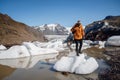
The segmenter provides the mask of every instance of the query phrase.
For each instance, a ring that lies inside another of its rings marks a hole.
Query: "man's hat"
[[[80,20],[78,20],[77,23],[80,23]]]

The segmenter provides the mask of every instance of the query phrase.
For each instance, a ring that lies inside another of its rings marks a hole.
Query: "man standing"
[[[76,24],[72,27],[71,32],[73,33],[74,39],[76,46],[76,53],[78,57],[79,55],[80,52],[81,54],[81,49],[83,42],[82,41],[85,33],[84,32],[83,26],[82,25],[79,20],[78,20]]]

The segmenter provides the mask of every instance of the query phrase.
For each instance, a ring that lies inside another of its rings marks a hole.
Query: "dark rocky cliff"
[[[90,24],[85,27],[85,33],[86,31],[85,39],[89,39],[94,41],[95,40],[103,40],[101,41],[106,40],[110,37],[114,35],[120,35],[120,16],[108,16],[104,19],[99,21],[96,21]]]

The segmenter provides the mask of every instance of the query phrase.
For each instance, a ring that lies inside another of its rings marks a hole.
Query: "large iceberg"
[[[31,55],[35,55],[44,54],[57,53],[59,52],[53,49],[45,48],[40,48],[36,46],[32,43],[28,42],[24,42],[23,45],[26,46],[26,47],[28,50],[30,54]]]
[[[65,47],[64,43],[63,45],[63,40],[61,39],[52,39],[54,40],[50,40],[50,41],[45,43],[41,43],[36,41],[37,42],[33,42],[33,44],[34,44],[38,47],[45,48],[49,48],[59,51],[63,51]]]
[[[80,56],[71,56],[65,57],[65,56],[60,59],[61,60],[57,61],[53,67],[54,69],[58,71],[67,72],[79,74],[87,74],[91,73],[97,69],[99,65],[98,64],[96,60],[92,57],[89,57],[89,58],[84,54],[80,54]]]
[[[105,44],[105,46],[120,46],[120,36],[113,36],[109,38],[108,39]]]
[[[21,45],[17,45],[13,46],[6,50],[0,50],[0,59],[13,58],[18,58],[31,56],[43,54],[54,54],[52,53],[58,54],[58,51],[57,51],[53,49],[44,48],[40,48],[34,45],[33,43],[29,42],[23,42],[23,44]]]
[[[17,46],[13,46],[7,50],[4,50],[0,51],[0,59],[13,58],[18,58],[30,56],[30,55],[27,49],[24,45],[18,46],[20,45],[15,45]]]

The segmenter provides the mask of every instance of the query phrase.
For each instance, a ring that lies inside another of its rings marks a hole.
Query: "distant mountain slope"
[[[108,16],[104,19],[99,21],[96,21],[90,24],[85,27],[86,36],[85,37],[86,39],[95,40],[105,40],[109,38],[111,36],[116,35],[120,35],[120,16]]]
[[[68,30],[64,27],[59,24],[43,24],[45,25],[37,26],[34,28],[36,29],[43,32],[43,34],[48,35],[64,35],[68,34]]]
[[[7,15],[5,14],[1,14],[0,12],[0,44],[7,45],[5,46],[10,46],[16,44],[20,44],[25,41],[32,41],[36,40],[40,41],[44,41],[44,37],[42,33],[36,30],[31,27],[30,27],[23,23],[19,22],[16,21],[11,18]]]

